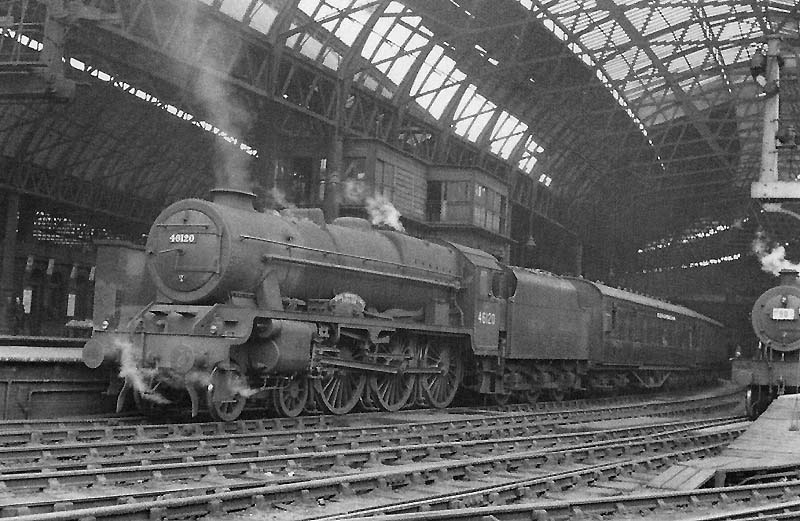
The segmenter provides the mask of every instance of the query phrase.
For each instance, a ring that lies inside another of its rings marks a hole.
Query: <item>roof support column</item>
[[[14,273],[17,244],[17,232],[19,203],[20,197],[18,192],[8,190],[5,194],[6,211],[4,217],[4,232],[0,265],[0,333],[8,334],[13,333],[13,325],[9,319],[9,312],[14,296],[15,289],[14,284]]]
[[[776,147],[776,136],[779,130],[779,84],[780,80],[779,53],[780,37],[776,35],[771,35],[768,40],[768,50],[766,60],[766,82],[765,89],[766,95],[763,119],[763,127],[761,153],[762,160],[760,176],[760,181],[766,183],[778,181],[778,151]]]
[[[324,197],[323,202],[323,211],[326,222],[331,222],[339,215],[339,205],[340,199],[339,195],[340,173],[343,167],[343,151],[344,137],[343,132],[344,120],[344,106],[343,95],[345,90],[340,79],[339,83],[336,102],[336,113],[335,122],[331,134],[331,140],[329,145],[328,158],[326,164]]]

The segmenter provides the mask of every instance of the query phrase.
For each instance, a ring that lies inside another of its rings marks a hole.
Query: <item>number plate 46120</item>
[[[196,243],[196,238],[195,234],[185,234],[177,233],[175,234],[171,234],[169,238],[169,243]]]

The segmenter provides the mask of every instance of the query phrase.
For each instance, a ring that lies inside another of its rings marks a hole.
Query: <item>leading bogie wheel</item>
[[[301,414],[308,404],[308,400],[310,393],[310,387],[309,380],[306,375],[294,375],[279,386],[273,393],[273,401],[275,410],[282,416],[289,417],[295,417]]]
[[[436,408],[446,408],[451,404],[458,390],[463,374],[463,362],[457,348],[452,345],[434,339],[426,342],[422,349],[420,364],[422,368],[437,368],[438,372],[419,375],[420,385],[426,402],[430,406]]]
[[[370,376],[368,381],[374,404],[386,411],[392,412],[397,411],[406,405],[414,390],[416,380],[416,376],[403,372],[414,359],[414,346],[409,338],[398,335],[394,335],[389,343],[375,345],[375,359],[376,363],[399,368],[401,372],[395,373],[375,373]]]
[[[240,392],[247,387],[245,379],[237,369],[224,369],[218,366],[212,370],[209,383],[206,390],[206,400],[209,413],[214,420],[227,422],[236,420],[244,409],[246,402],[246,397]]]
[[[539,400],[542,394],[540,389],[530,389],[524,392],[525,401],[526,401],[530,404],[536,404]]]
[[[556,402],[563,402],[566,397],[566,391],[562,389],[558,388],[552,388],[548,390],[548,400]]]
[[[345,367],[332,366],[325,369],[321,377],[314,380],[313,385],[319,404],[330,413],[338,415],[350,412],[360,401],[366,385],[366,374],[358,370]],[[356,360],[360,355],[360,351],[352,347],[342,346],[338,357],[342,360]]]

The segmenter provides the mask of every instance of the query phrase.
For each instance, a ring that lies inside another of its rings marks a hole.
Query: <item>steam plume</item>
[[[778,276],[780,271],[784,269],[790,269],[800,271],[800,264],[793,263],[785,258],[785,247],[782,245],[776,245],[767,239],[765,232],[759,231],[756,236],[752,244],[753,251],[760,260],[762,270],[773,275]]]
[[[366,198],[366,208],[370,216],[370,220],[373,225],[383,225],[388,226],[397,231],[404,232],[404,228],[400,220],[400,213],[387,198],[377,193],[375,196]]]
[[[143,398],[158,404],[168,404],[172,402],[160,394],[150,389],[145,380],[154,375],[154,370],[149,370],[138,367],[133,354],[134,346],[130,343],[116,339],[113,347],[118,351],[120,367],[119,376],[132,384],[134,388],[140,395]]]
[[[366,187],[363,181],[352,179],[346,179],[342,184],[342,197],[345,202],[352,204],[363,204],[366,197]]]
[[[272,203],[274,208],[281,209],[294,209],[297,207],[293,203],[287,200],[286,197],[285,192],[280,189],[276,187],[271,188],[269,193],[272,199]]]
[[[352,204],[363,204],[369,216],[371,223],[376,226],[387,226],[397,231],[404,232],[405,230],[400,220],[401,214],[385,196],[376,193],[372,196],[366,196],[367,186],[363,181],[350,178],[346,180],[342,183],[342,197],[345,202]]]

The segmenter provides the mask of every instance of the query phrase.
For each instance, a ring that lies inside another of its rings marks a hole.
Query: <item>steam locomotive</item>
[[[774,398],[785,393],[800,393],[800,281],[796,270],[782,270],[778,284],[762,293],[754,304],[751,315],[753,329],[759,341],[758,349],[753,358],[735,358],[732,363],[733,381],[746,386],[746,409],[749,416],[754,418],[764,411]]]
[[[121,280],[133,281],[96,308],[94,334],[83,350],[84,364],[95,369],[104,362],[119,364],[124,381],[118,405],[131,393],[141,407],[169,401],[188,403],[194,416],[204,407],[216,420],[236,420],[248,401],[267,402],[281,415],[295,416],[312,407],[342,415],[360,404],[392,412],[411,405],[446,408],[460,390],[503,403],[514,400],[561,399],[570,394],[682,385],[712,377],[725,357],[721,324],[688,309],[589,281],[504,264],[483,251],[450,242],[421,240],[395,231],[378,229],[363,219],[344,217],[326,225],[319,209],[256,213],[249,192],[215,189],[212,200],[186,199],[167,206],[152,225],[145,250],[105,267],[99,253],[96,288],[101,293]],[[145,304],[131,307],[138,297]]]

